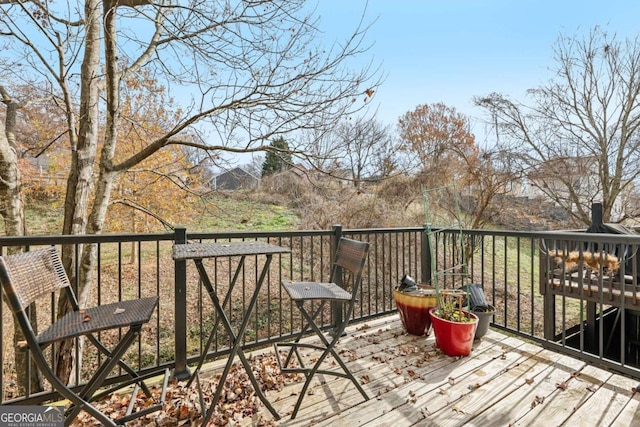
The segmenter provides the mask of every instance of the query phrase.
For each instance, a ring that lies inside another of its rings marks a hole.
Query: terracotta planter
[[[431,317],[437,346],[446,354],[450,356],[468,356],[471,351],[478,322],[478,318],[475,314],[467,312],[474,320],[473,322],[454,322],[443,319],[439,317],[434,313],[437,308],[433,308],[429,310]]]
[[[429,310],[437,305],[435,290],[422,288],[417,290],[408,292],[394,291],[394,296],[396,304],[404,329],[410,334],[418,336],[428,336],[431,328],[431,319]]]

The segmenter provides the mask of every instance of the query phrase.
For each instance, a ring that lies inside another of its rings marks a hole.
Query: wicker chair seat
[[[42,345],[78,336],[105,330],[141,325],[149,322],[158,302],[158,297],[147,297],[141,299],[124,301],[108,304],[68,313],[37,336],[37,342]]]
[[[282,284],[285,289],[292,300],[320,300],[324,299],[333,300],[343,300],[347,301],[351,299],[352,295],[334,283],[308,282],[284,282],[283,280]]]

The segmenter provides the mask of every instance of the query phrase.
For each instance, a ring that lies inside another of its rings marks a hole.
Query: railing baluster
[[[174,324],[175,326],[175,356],[174,377],[180,380],[184,380],[190,377],[190,372],[187,365],[187,338],[186,334],[187,328],[187,272],[185,260],[174,260],[175,302]],[[185,227],[174,227],[175,235],[174,242],[177,244],[187,243],[187,235]]]

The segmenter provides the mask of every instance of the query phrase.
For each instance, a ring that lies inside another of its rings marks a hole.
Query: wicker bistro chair
[[[282,286],[299,309],[304,319],[305,323],[301,331],[293,342],[275,343],[275,350],[281,372],[296,372],[305,374],[306,380],[291,416],[295,418],[312,379],[316,373],[347,378],[354,384],[365,400],[369,399],[366,393],[337,353],[334,348],[339,339],[343,334],[351,316],[362,279],[362,272],[369,250],[369,243],[344,238],[340,238],[330,276],[329,283],[311,282],[293,282],[283,281]],[[331,331],[329,339],[321,330],[316,321],[327,302],[337,302],[344,311]],[[306,367],[299,352],[300,347],[323,351],[312,366]],[[302,337],[309,329],[314,330],[322,342],[322,345],[300,342]],[[339,365],[343,371],[321,369],[321,364],[330,353]],[[341,274],[345,285],[350,285],[350,293],[335,283]],[[311,313],[307,308],[309,301],[319,301],[318,306]],[[298,366],[290,366],[295,354]],[[283,352],[286,356],[280,353],[281,348],[289,348]]]
[[[141,388],[147,396],[151,398],[151,393],[144,381],[160,373],[156,371],[140,376],[121,359],[141,331],[142,326],[149,321],[158,304],[158,296],[118,302],[81,310],[55,247],[48,248],[4,257],[0,257],[0,279],[10,307],[25,337],[26,345],[39,369],[57,392],[72,403],[65,412],[65,425],[69,425],[83,409],[105,426],[114,426],[161,409],[163,405],[168,381],[169,369],[164,369],[164,382],[159,403],[132,413],[137,391]],[[57,377],[43,352],[50,344],[63,340],[85,335],[102,355],[102,363],[93,374],[90,380],[82,387],[72,389]],[[45,296],[50,296],[57,291],[66,292],[73,310],[54,322],[39,335],[33,329],[29,317],[29,305]],[[91,402],[97,400],[122,388],[135,384],[125,417],[113,420],[98,410]],[[111,351],[93,334],[99,331],[120,328],[126,331]],[[97,393],[107,376],[117,364],[127,373],[129,378]]]

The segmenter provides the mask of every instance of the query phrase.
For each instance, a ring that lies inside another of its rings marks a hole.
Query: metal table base
[[[206,425],[211,418],[221,395],[226,378],[233,364],[234,357],[238,356],[244,368],[257,395],[277,421],[281,417],[267,399],[260,387],[241,346],[246,329],[258,298],[259,293],[270,266],[274,254],[281,253],[289,253],[290,249],[262,242],[249,242],[203,243],[177,244],[173,247],[173,260],[182,260],[193,259],[202,282],[213,303],[217,315],[215,324],[210,334],[197,366],[188,383],[188,387],[196,379],[202,409],[204,417],[202,425]],[[230,354],[218,384],[212,401],[206,413],[200,382],[199,373],[213,340],[220,321],[230,338],[232,343]],[[234,332],[229,319],[224,310],[230,301],[232,293],[247,256],[265,255],[266,259],[263,266],[247,308],[237,333]],[[223,302],[221,304],[204,265],[203,258],[240,257],[239,261]]]

